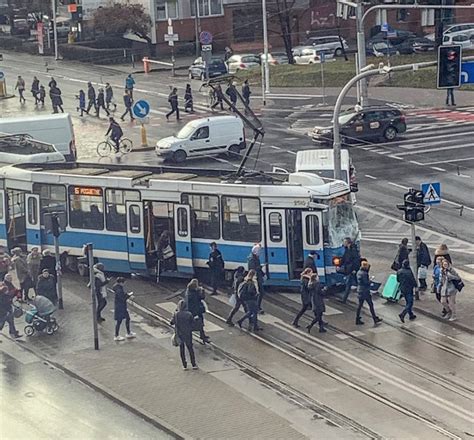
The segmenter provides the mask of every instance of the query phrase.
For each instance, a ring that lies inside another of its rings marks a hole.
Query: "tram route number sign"
[[[103,193],[102,188],[92,187],[82,187],[74,186],[72,191],[74,195],[94,196],[98,197],[102,197]]]

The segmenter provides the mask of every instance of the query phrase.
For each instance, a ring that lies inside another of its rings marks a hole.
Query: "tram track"
[[[252,337],[307,366],[377,401],[406,416],[416,420],[431,429],[450,439],[462,439],[459,435],[450,431],[439,423],[435,423],[431,417],[402,403],[371,389],[360,381],[346,375],[315,359],[302,349],[294,346],[288,342],[265,333],[261,334],[249,333]],[[290,400],[311,410],[330,422],[356,431],[368,438],[378,439],[382,437],[368,428],[320,403],[288,384],[272,376],[253,365],[212,342],[211,347],[240,367],[245,373],[259,381],[264,385],[285,396]],[[157,311],[139,305],[142,311],[158,319],[162,323],[168,326],[168,319]],[[464,408],[453,404],[452,408],[447,409],[451,411],[461,411],[461,418],[467,419]],[[207,314],[223,323],[226,319],[214,311],[208,310]],[[291,327],[283,329],[293,336],[298,333],[298,337],[306,339],[306,335],[301,332],[295,332]],[[444,404],[450,405],[450,403],[427,392],[426,400],[431,399],[438,400]],[[167,299],[176,295],[176,290],[166,288],[171,295]],[[450,386],[446,382],[444,386]]]

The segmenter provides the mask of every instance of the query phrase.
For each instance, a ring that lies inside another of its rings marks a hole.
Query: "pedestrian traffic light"
[[[416,222],[424,220],[424,211],[425,207],[424,202],[424,193],[420,190],[411,189],[406,193],[404,195],[404,205],[400,206],[400,209],[404,210],[404,220],[408,222]]]
[[[52,214],[51,219],[51,231],[54,237],[59,237],[61,232],[60,229],[60,225],[59,218],[57,214]]]
[[[438,65],[437,86],[439,89],[448,88],[455,88],[460,86],[461,80],[461,68],[462,50],[460,45],[452,45],[450,46],[440,46],[438,50]]]

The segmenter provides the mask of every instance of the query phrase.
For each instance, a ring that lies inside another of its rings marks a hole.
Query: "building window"
[[[196,14],[196,1],[199,6],[199,17],[202,17],[218,15],[223,15],[223,4],[222,0],[191,0],[190,6],[191,8],[191,17],[194,17]]]
[[[282,240],[282,216],[280,213],[274,212],[269,214],[269,226],[270,238],[272,242],[281,242]]]
[[[114,189],[106,189],[106,227],[108,231],[123,232],[127,231],[126,216],[126,201],[140,201],[140,193],[137,191],[130,191]]]
[[[45,222],[44,215],[52,213],[63,213],[62,218],[66,219],[67,204],[66,187],[62,185],[53,185],[37,183],[33,183],[33,193],[40,195],[40,217],[41,225],[44,226]],[[61,225],[64,227],[67,225]]]
[[[182,204],[189,204],[191,208],[191,233],[194,238],[219,239],[220,237],[219,199],[218,196],[189,194],[182,194]]]
[[[387,10],[383,9],[380,9],[376,11],[376,25],[382,26],[383,24],[387,23]]]
[[[319,227],[319,220],[317,215],[307,215],[305,220],[306,234],[306,240],[308,245],[315,245],[319,244],[320,240]]]
[[[431,9],[422,9],[421,12],[421,24],[423,27],[428,26],[434,26],[435,22],[435,10]]]
[[[169,18],[174,19],[178,19],[178,0],[157,0],[157,20],[166,20]]]
[[[95,187],[69,186],[69,219],[71,227],[80,229],[103,230],[104,228],[104,207],[103,192],[102,188]]]
[[[255,198],[233,197],[226,197],[222,196],[223,224],[223,237],[225,240],[251,242],[259,242],[261,239],[261,228],[260,205],[259,200]]]

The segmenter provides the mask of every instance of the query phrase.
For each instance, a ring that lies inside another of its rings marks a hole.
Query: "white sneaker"
[[[136,337],[136,334],[133,332],[131,332],[127,334],[126,337],[126,338],[131,339]]]
[[[115,338],[114,336],[114,341],[123,341],[126,339],[122,336],[116,336]]]
[[[451,321],[455,321],[458,319],[454,316],[453,316],[449,318],[449,321],[453,322]]]

